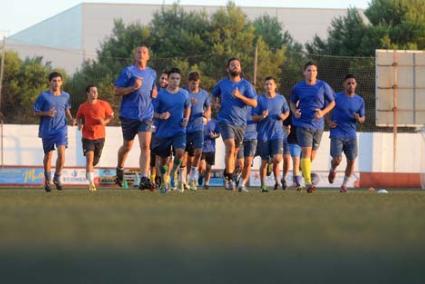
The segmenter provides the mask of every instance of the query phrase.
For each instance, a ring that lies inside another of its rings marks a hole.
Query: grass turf
[[[380,194],[363,191],[354,191],[344,194],[331,190],[321,190],[312,194],[291,191],[235,193],[218,190],[165,194],[127,190],[99,190],[95,193],[76,189],[47,193],[40,190],[0,189],[0,274],[2,279],[17,283],[94,283],[138,282],[233,283],[337,283],[423,283],[425,279],[422,267],[425,262],[425,191],[392,191],[388,194]]]

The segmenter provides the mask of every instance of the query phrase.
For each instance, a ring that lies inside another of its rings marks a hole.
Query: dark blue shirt
[[[292,89],[290,98],[291,102],[297,105],[301,112],[301,117],[299,118],[292,117],[293,123],[296,127],[308,128],[313,129],[324,129],[324,118],[316,119],[314,117],[316,109],[324,109],[330,102],[334,101],[334,92],[332,88],[325,82],[318,79],[314,85],[310,85],[303,81],[296,84]]]
[[[120,117],[143,121],[148,120],[152,120],[154,110],[153,109],[151,97],[152,91],[155,87],[157,76],[155,70],[148,67],[141,69],[134,65],[132,65],[124,68],[121,72],[118,79],[114,82],[116,87],[124,88],[129,87],[134,85],[136,78],[143,78],[142,84],[141,88],[129,94],[122,97],[120,108]]]
[[[247,115],[248,107],[245,103],[238,99],[233,96],[233,92],[237,89],[246,97],[254,100],[257,96],[255,91],[252,85],[246,79],[242,79],[238,82],[233,82],[228,79],[223,79],[214,86],[212,93],[213,96],[221,98],[221,105],[220,110],[218,114],[218,121],[226,123],[230,125],[239,126],[246,126],[247,122]]]
[[[335,98],[336,105],[332,112],[331,119],[333,121],[337,124],[336,128],[330,128],[330,138],[356,138],[356,121],[353,114],[357,113],[361,117],[365,117],[365,106],[364,99],[360,96],[356,94],[353,96],[346,95],[344,91],[336,94],[336,100]]]
[[[166,89],[161,89],[159,92],[157,98],[153,102],[156,113],[160,113],[169,112],[171,116],[166,120],[158,119],[156,123],[156,129],[155,136],[161,138],[166,138],[181,134],[186,134],[186,128],[182,127],[182,121],[184,116],[184,112],[186,108],[190,108],[190,101],[188,92],[185,90],[180,88],[176,93],[171,93]]]
[[[217,121],[214,119],[210,119],[204,127],[204,142],[202,151],[206,153],[209,152],[215,152],[216,148],[216,138],[211,138],[210,133],[216,133],[216,134],[220,133],[220,130]]]
[[[261,115],[264,111],[268,110],[268,116],[258,122],[257,126],[258,136],[258,140],[265,141],[273,140],[278,139],[282,139],[284,135],[282,120],[280,118],[280,114],[284,113],[289,111],[289,107],[285,98],[285,97],[277,93],[273,98],[262,95],[258,97],[258,105],[256,109],[257,115]]]
[[[197,93],[193,93],[189,92],[189,94],[191,101],[191,112],[190,119],[188,124],[187,131],[189,133],[197,132],[198,131],[202,131],[204,127],[203,122],[203,118],[204,110],[210,106],[210,101],[208,92],[202,89]]]
[[[71,108],[70,101],[70,95],[67,93],[62,91],[60,95],[56,96],[49,91],[43,91],[37,98],[34,104],[33,108],[35,112],[45,112],[51,110],[53,107],[56,111],[55,117],[43,116],[40,117],[39,131],[38,136],[42,138],[47,138],[56,135],[67,135],[67,129],[66,110]]]

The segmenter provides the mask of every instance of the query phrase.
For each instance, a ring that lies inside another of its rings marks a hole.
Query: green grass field
[[[261,193],[257,191],[244,194],[215,190],[179,193],[173,192],[165,194],[127,190],[99,190],[95,193],[75,189],[48,193],[34,189],[1,189],[0,194],[0,283],[246,283],[425,283],[425,191],[391,191],[387,195],[358,190],[344,194],[330,190],[320,190],[314,194],[298,193],[294,191]]]

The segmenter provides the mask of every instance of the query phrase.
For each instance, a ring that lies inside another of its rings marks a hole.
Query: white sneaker
[[[93,183],[89,183],[89,187],[88,188],[89,192],[93,192],[97,190],[95,184]]]
[[[247,186],[241,185],[240,185],[238,189],[239,192],[249,192],[249,190],[245,187]]]

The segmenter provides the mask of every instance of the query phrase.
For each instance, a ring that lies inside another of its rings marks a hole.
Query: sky
[[[151,4],[171,4],[177,2],[174,0],[121,0],[93,0],[89,1],[73,0],[39,0],[35,1],[29,0],[4,0],[1,5],[0,14],[0,37],[9,36],[31,26],[81,3],[86,2],[94,3],[98,2],[103,3],[128,3]],[[237,6],[243,6],[280,7],[323,8],[345,8],[354,7],[362,9],[366,9],[370,0],[313,0],[265,0],[261,1],[257,0],[234,0]],[[181,0],[178,2],[182,5],[188,4],[193,5],[226,5],[228,0]]]

